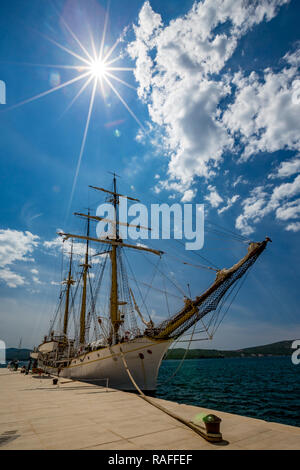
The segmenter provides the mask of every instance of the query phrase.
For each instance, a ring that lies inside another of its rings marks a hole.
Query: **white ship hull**
[[[156,341],[146,337],[141,337],[128,342],[86,353],[72,360],[69,366],[62,368],[58,375],[58,369],[46,367],[43,363],[39,361],[39,366],[51,373],[66,378],[78,380],[82,380],[99,385],[104,385],[108,384],[108,387],[124,390],[136,390],[130,379],[124,365],[120,351],[121,347],[129,369],[135,381],[140,388],[145,391],[152,391],[156,389],[158,372],[163,356],[171,344],[171,340]]]

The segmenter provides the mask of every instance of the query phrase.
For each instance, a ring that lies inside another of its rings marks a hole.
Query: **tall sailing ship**
[[[154,257],[164,257],[164,252],[138,244],[125,243],[120,237],[119,226],[123,224],[119,219],[118,210],[120,198],[127,198],[130,202],[139,200],[117,193],[116,176],[114,174],[112,191],[97,187],[91,187],[108,195],[108,201],[114,205],[115,220],[110,220],[90,214],[75,213],[86,221],[87,229],[85,235],[58,233],[65,240],[71,240],[67,276],[62,282],[59,304],[49,331],[42,343],[32,352],[32,358],[43,371],[61,377],[91,382],[101,385],[106,382],[109,387],[125,390],[134,390],[136,386],[145,391],[155,391],[157,384],[157,379],[161,362],[170,345],[188,332],[195,331],[195,326],[200,323],[203,327],[201,331],[209,332],[209,326],[213,324],[213,315],[220,314],[220,309],[241,279],[264,251],[270,239],[249,243],[247,254],[229,269],[216,269],[216,277],[211,286],[198,296],[186,295],[178,312],[155,324],[150,317],[146,320],[142,311],[146,306],[141,295],[142,306],[138,304],[134,291],[133,283],[141,294],[134,272],[131,279],[127,274],[123,256],[125,251],[147,252]],[[107,222],[114,227],[114,235],[104,238],[95,238],[90,235],[90,222]],[[73,240],[80,240],[74,243],[81,246],[84,242],[84,259],[78,280],[74,278],[74,251]],[[92,263],[97,258],[99,260],[97,277],[91,273]],[[103,250],[96,254],[92,244],[99,246]],[[105,281],[104,273],[109,270],[109,282]],[[101,301],[101,294],[107,294],[107,302]],[[205,326],[204,319],[211,316],[210,321]],[[71,316],[74,322],[71,326]],[[131,285],[129,280],[134,281]]]

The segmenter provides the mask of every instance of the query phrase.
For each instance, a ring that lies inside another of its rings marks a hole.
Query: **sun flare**
[[[106,75],[107,71],[107,66],[104,61],[100,60],[96,60],[91,63],[90,70],[91,74],[96,78],[102,78]]]

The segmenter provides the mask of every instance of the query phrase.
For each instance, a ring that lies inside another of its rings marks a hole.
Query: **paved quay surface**
[[[52,378],[34,375],[25,375],[18,372],[11,372],[7,369],[0,369],[0,450],[23,449],[61,450],[65,449],[122,450],[175,450],[280,449],[300,449],[300,428],[260,420],[159,399],[152,399],[168,409],[189,420],[200,412],[215,413],[222,419],[221,430],[225,442],[217,444],[209,443],[186,426],[152,406],[134,394],[60,378],[58,385],[52,385]]]

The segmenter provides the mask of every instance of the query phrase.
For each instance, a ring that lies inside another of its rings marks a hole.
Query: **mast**
[[[120,315],[118,307],[118,290],[117,267],[117,246],[113,244],[110,252],[111,262],[111,283],[110,306],[110,316],[112,327],[112,337],[113,343],[118,343],[118,332],[120,325]],[[119,240],[118,217],[118,212],[117,207],[119,202],[118,197],[116,190],[116,175],[114,174],[113,182],[114,186],[113,203],[115,211],[115,240],[118,241]]]
[[[87,225],[87,233],[86,244],[85,263],[82,265],[83,269],[83,279],[82,300],[80,318],[80,343],[83,344],[85,343],[85,330],[86,324],[85,326],[86,316],[86,297],[87,277],[88,269],[91,267],[88,262],[90,260],[88,259],[89,253],[89,240],[90,222],[88,218]],[[88,216],[90,214],[89,210],[88,212]]]
[[[134,225],[125,223],[120,223],[119,219],[118,206],[120,197],[126,198],[135,201],[139,200],[117,193],[116,180],[117,174],[113,173],[113,191],[109,191],[103,188],[91,186],[91,188],[108,193],[113,196],[110,200],[114,206],[114,221],[108,220],[102,217],[92,216],[89,214],[76,213],[74,214],[88,219],[87,236],[60,232],[57,233],[64,238],[64,241],[70,238],[75,238],[80,240],[86,240],[86,251],[85,262],[83,265],[83,280],[82,301],[80,319],[80,343],[85,344],[86,316],[86,294],[87,274],[90,267],[88,263],[88,251],[89,241],[98,243],[111,245],[110,255],[111,265],[111,278],[110,301],[110,320],[111,324],[110,337],[110,341],[114,344],[118,342],[118,333],[120,325],[123,323],[119,309],[120,303],[118,299],[118,254],[119,246],[142,251],[152,253],[161,257],[164,252],[143,246],[124,243],[119,236],[119,225],[138,227]],[[89,236],[89,224],[90,220],[95,221],[105,221],[111,223],[115,226],[115,231],[112,238],[95,238]],[[142,228],[150,230],[147,226]]]
[[[69,307],[70,287],[74,284],[74,280],[72,278],[72,271],[71,273],[72,267],[73,245],[73,242],[72,240],[69,267],[68,279],[63,282],[67,284],[66,297],[65,307],[64,320],[64,327],[63,331],[64,335],[67,335],[68,322],[69,312]]]

